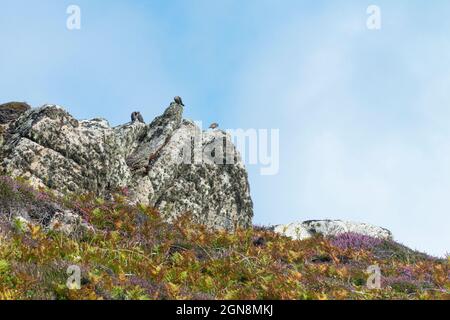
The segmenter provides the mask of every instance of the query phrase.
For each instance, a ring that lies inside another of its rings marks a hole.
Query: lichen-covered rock
[[[203,133],[198,143],[200,147],[198,158],[199,163],[195,163],[195,155],[191,155],[193,164],[175,164],[180,155],[178,147],[187,136],[194,131],[194,136],[200,134],[197,127],[192,123],[185,121],[169,142],[159,158],[153,164],[149,173],[150,180],[155,180],[159,176],[165,177],[159,180],[159,187],[152,201],[161,211],[173,218],[173,212],[192,212],[198,221],[212,225],[219,225],[231,230],[236,226],[249,226],[251,222],[252,203],[245,169],[241,161],[237,158],[237,153],[231,141],[231,137],[221,131]],[[223,153],[233,156],[232,164],[223,161]],[[190,144],[190,141],[184,141],[185,144]],[[210,156],[209,151],[216,154]]]
[[[47,105],[40,108],[28,111],[9,127],[10,134],[3,147],[4,158],[3,167],[6,172],[14,177],[20,176],[31,180],[34,185],[48,187],[60,192],[82,192],[91,191],[99,194],[105,192],[112,183],[119,184],[126,180],[127,176],[125,160],[120,155],[122,146],[116,142],[116,133],[105,120],[97,119],[86,121],[78,121],[60,107],[53,105]]]
[[[85,221],[77,214],[69,210],[60,210],[55,213],[52,218],[48,224],[48,229],[50,230],[62,232],[68,235],[81,235],[86,232],[91,231],[89,232],[94,232],[94,228]]]
[[[26,103],[22,102],[11,102],[0,105],[0,146],[3,145],[4,141],[10,125],[13,121],[17,120],[21,114],[32,108]]]
[[[285,225],[279,225],[274,227],[275,232],[291,238],[295,240],[302,240],[310,238],[316,234],[320,234],[327,237],[330,236],[336,236],[349,232],[368,236],[381,239],[389,239],[393,237],[389,230],[379,227],[364,223],[360,223],[337,220],[314,220],[312,221],[307,221],[299,223],[293,223]]]
[[[230,137],[222,131],[202,132],[193,122],[183,119],[183,106],[173,102],[164,113],[148,125],[140,122],[129,123],[113,128],[103,119],[79,121],[57,105],[45,105],[40,108],[28,110],[8,125],[8,133],[0,150],[2,155],[1,166],[3,172],[14,177],[25,177],[35,186],[46,187],[61,193],[72,192],[80,193],[93,192],[99,195],[108,195],[118,189],[129,188],[132,201],[148,204],[158,208],[167,219],[171,220],[183,214],[190,214],[199,222],[211,227],[232,230],[236,227],[250,227],[253,215],[253,208],[246,171]]]
[[[15,120],[22,114],[31,108],[27,103],[23,102],[8,102],[10,103],[1,104],[0,107],[0,124],[3,125]]]

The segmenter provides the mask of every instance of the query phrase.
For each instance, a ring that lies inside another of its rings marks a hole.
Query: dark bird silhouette
[[[209,129],[215,129],[219,127],[219,124],[218,123],[214,123],[210,125]]]
[[[138,112],[137,117],[138,115],[138,119],[141,123],[145,123],[144,119],[140,112]]]
[[[145,122],[140,112],[134,112],[131,114],[131,118],[132,122],[134,122],[138,121],[142,123],[146,123]]]
[[[177,96],[174,98],[175,103],[180,104],[178,105],[184,106],[183,102],[181,97]]]

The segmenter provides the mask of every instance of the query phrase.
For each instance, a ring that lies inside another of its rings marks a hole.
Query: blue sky
[[[235,0],[123,1],[0,0],[0,101],[24,100],[36,106],[51,102],[63,105],[78,118],[106,117],[114,126],[128,121],[131,112],[139,108],[148,122],[162,112],[174,95],[182,95],[187,106],[184,116],[207,123],[218,121],[223,128],[280,129],[280,173],[274,176],[260,176],[258,166],[249,166],[251,188],[255,204],[255,224],[274,224],[311,219],[336,218],[372,223],[391,229],[397,240],[410,246],[437,255],[444,255],[450,248],[450,39],[450,2],[437,0],[431,5],[421,1],[301,1]],[[366,9],[371,4],[379,5],[382,15],[382,28],[378,32],[366,29]],[[66,8],[71,4],[79,5],[82,13],[81,30],[69,31],[66,27]]]

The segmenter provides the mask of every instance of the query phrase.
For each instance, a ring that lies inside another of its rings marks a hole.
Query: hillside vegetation
[[[187,214],[171,224],[165,222],[154,209],[143,205],[132,206],[127,203],[127,190],[121,190],[108,200],[89,195],[59,197],[45,190],[35,190],[25,182],[3,177],[0,181],[0,299],[450,299],[449,259],[437,259],[413,251],[397,243],[350,234],[328,239],[319,236],[303,241],[294,241],[276,234],[267,228],[257,227],[232,233],[209,230],[193,222]],[[45,219],[35,219],[41,223],[27,223],[12,216],[20,208],[33,208],[34,215],[42,216],[46,203],[57,203],[80,214],[93,227],[70,235],[47,228]],[[366,285],[368,276],[367,267],[378,264],[382,272],[381,289],[369,289]],[[81,268],[81,289],[70,291],[66,284],[69,276],[66,272],[71,265]]]

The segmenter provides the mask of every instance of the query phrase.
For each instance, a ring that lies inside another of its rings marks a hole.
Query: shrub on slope
[[[405,249],[392,241],[372,243],[370,239],[328,239],[317,237],[303,241],[295,241],[280,236],[265,228],[257,227],[230,233],[210,230],[193,222],[188,213],[171,224],[166,223],[154,209],[143,205],[130,206],[124,192],[117,192],[110,201],[90,195],[68,196],[61,199],[44,191],[33,190],[25,183],[4,178],[8,187],[0,182],[0,299],[436,299],[449,299],[449,261],[437,259]],[[36,205],[36,198],[76,211],[94,227],[92,231],[76,236],[48,229],[43,221],[39,220],[25,228],[16,228],[11,222],[9,208],[19,205],[24,211]],[[367,267],[378,264],[382,273],[382,289],[367,289]],[[67,270],[72,265],[81,269],[81,289],[69,290],[66,284],[68,277]]]

